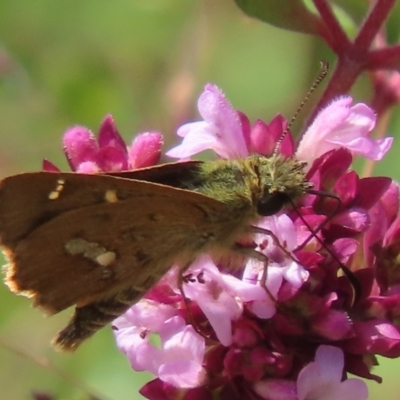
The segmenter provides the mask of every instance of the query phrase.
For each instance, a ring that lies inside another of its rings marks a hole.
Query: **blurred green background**
[[[319,68],[319,60],[327,59],[334,63],[334,57],[319,40],[305,35],[284,31],[248,18],[229,0],[9,0],[1,0],[0,5],[0,177],[20,172],[39,170],[44,156],[67,171],[67,166],[61,150],[61,135],[67,127],[76,124],[86,125],[96,132],[103,117],[108,113],[112,113],[123,136],[129,143],[137,132],[157,129],[166,136],[165,150],[174,144],[176,128],[183,123],[197,118],[196,99],[206,82],[213,82],[222,88],[234,106],[246,112],[252,120],[261,118],[267,121],[279,112],[290,118],[303,98]],[[56,353],[49,345],[49,341],[68,319],[69,311],[47,319],[37,310],[31,310],[28,299],[10,294],[5,285],[0,285],[0,399],[29,399],[32,390],[48,392],[60,399],[85,399],[89,390],[103,399],[140,399],[137,391],[150,377],[132,370],[124,356],[116,349],[111,329],[104,329],[72,355]],[[399,361],[381,360],[382,366],[374,371],[385,378],[383,384],[370,383],[371,399],[400,400],[398,377]],[[400,145],[398,140],[387,158],[375,167],[375,174],[387,174],[399,180],[398,156]],[[369,80],[364,75],[354,88],[353,95],[357,100],[368,101],[370,94]],[[390,134],[396,136],[400,129],[400,113],[396,108],[389,127]],[[398,36],[400,17],[397,9],[391,20],[391,36]],[[364,5],[358,0],[347,2],[354,5],[355,13],[362,13]],[[343,16],[349,33],[354,35],[354,28],[350,20]],[[307,115],[305,110],[296,122],[298,130]],[[310,108],[318,100],[318,92],[309,103]]]

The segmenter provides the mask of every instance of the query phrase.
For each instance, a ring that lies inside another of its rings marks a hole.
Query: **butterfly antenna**
[[[293,124],[313,93],[317,88],[322,81],[326,76],[328,72],[329,68],[329,63],[325,60],[321,60],[321,68],[319,73],[305,97],[299,106],[289,122],[283,133],[282,133],[275,146],[273,154],[276,154],[284,138],[289,131],[290,128]]]

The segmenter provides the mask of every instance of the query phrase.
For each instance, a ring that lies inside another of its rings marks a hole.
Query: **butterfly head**
[[[308,182],[306,178],[306,174],[304,170],[306,163],[299,161],[294,158],[287,158],[278,154],[270,157],[260,156],[252,156],[251,162],[258,181],[258,189],[255,200],[258,214],[264,216],[272,215],[278,212],[287,204],[295,201],[306,193],[308,189],[312,188],[312,183]]]

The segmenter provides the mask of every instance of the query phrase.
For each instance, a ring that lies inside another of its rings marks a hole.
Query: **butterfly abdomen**
[[[76,349],[80,343],[89,337],[123,313],[134,303],[138,301],[144,294],[143,290],[139,289],[129,288],[108,299],[89,304],[81,307],[76,307],[74,315],[66,327],[58,333],[57,337],[53,341],[54,345],[65,351],[72,351]]]

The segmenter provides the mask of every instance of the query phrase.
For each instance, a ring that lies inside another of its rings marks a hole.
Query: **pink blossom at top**
[[[183,137],[182,143],[165,153],[169,157],[185,159],[206,150],[212,149],[221,158],[231,158],[246,157],[251,152],[266,155],[271,155],[275,149],[276,143],[287,127],[287,121],[280,113],[267,124],[261,120],[257,120],[252,126],[246,115],[234,109],[217,86],[208,83],[198,101],[198,110],[204,121],[189,123],[179,128],[177,132],[178,136]],[[294,154],[294,141],[289,131],[283,138],[278,151],[288,157]]]
[[[221,90],[214,85],[207,84],[204,91],[200,96],[198,102],[199,113],[203,117],[204,121],[196,122],[184,125],[178,129],[177,135],[184,138],[182,143],[169,151],[165,155],[176,158],[187,158],[193,155],[208,149],[213,149],[221,158],[242,157],[246,157],[248,154],[247,146],[243,135],[239,116],[226,99]]]
[[[360,103],[350,107],[352,103],[352,98],[346,96],[335,100],[318,114],[314,121],[305,133],[296,151],[296,157],[300,160],[306,161],[311,165],[313,161],[328,151],[342,147],[347,149],[356,154],[375,160],[381,160],[391,146],[393,138],[388,137],[378,140],[371,139],[369,135],[375,126],[376,117],[373,111],[367,105]]]
[[[268,125],[259,120],[250,129],[245,116],[233,109],[219,88],[208,83],[199,98],[198,106],[200,114],[205,120],[184,125],[178,129],[178,135],[184,138],[182,143],[165,153],[171,157],[184,159],[208,149],[212,149],[222,158],[246,157],[249,153],[249,148],[255,150],[261,154],[265,154],[274,150],[270,140],[262,139],[274,136],[275,143],[284,131],[284,125],[280,119],[276,118]],[[380,140],[374,140],[368,136],[374,127],[376,118],[373,112],[367,105],[360,103],[351,107],[352,97],[342,97],[334,101],[319,113],[302,138],[296,152],[296,158],[305,161],[311,166],[312,162],[324,153],[341,147],[349,149],[352,153],[376,160],[381,160],[391,146],[393,139],[388,137]],[[282,148],[284,154],[290,154],[290,135],[286,135]]]

